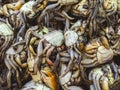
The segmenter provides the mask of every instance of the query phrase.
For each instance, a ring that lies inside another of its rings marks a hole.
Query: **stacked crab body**
[[[97,38],[99,39],[94,39],[89,43],[87,44],[84,50],[85,50],[85,55],[86,55],[81,62],[81,64],[85,67],[93,67],[98,65],[101,64],[105,63],[111,60],[112,59],[114,54],[113,53],[112,49],[108,47],[110,46],[109,45],[108,42],[106,38],[102,36],[103,37]]]
[[[68,65],[70,61],[69,62],[70,58],[69,52],[65,51],[61,52],[59,52],[60,59],[59,57],[60,61],[59,69],[61,71],[58,73],[59,77],[60,85],[61,85],[63,89],[67,89],[72,86],[75,86],[80,85],[81,79],[80,75],[81,71],[80,70],[78,60],[79,62],[78,57],[78,56],[76,52],[74,52],[75,56],[75,58],[76,58],[72,64],[73,65],[69,68],[71,68],[67,73],[66,70],[68,67]]]
[[[119,78],[118,67],[115,63],[113,66],[113,62],[112,64],[106,64],[103,66],[98,67],[91,70],[89,74],[89,80],[93,80],[93,84],[91,85],[90,86],[90,90],[96,89],[97,90],[110,90],[108,89],[113,88],[114,83],[119,81]],[[117,73],[117,77],[115,76]]]
[[[55,89],[58,88],[56,77],[55,73],[52,71],[47,70],[43,70],[43,67],[40,65],[44,65],[46,66],[50,65],[54,65],[51,59],[50,58],[51,55],[53,51],[59,47],[63,44],[63,35],[61,31],[53,31],[48,33],[45,28],[39,32],[39,29],[38,29],[34,27],[32,28],[30,28],[27,33],[29,33],[28,37],[27,35],[26,37],[28,50],[28,58],[27,60],[29,72],[32,77],[33,81],[37,82],[38,83],[43,83],[43,82],[49,87],[53,90],[57,90]],[[29,34],[30,35],[34,35],[33,36],[30,41]],[[35,45],[37,49],[35,51],[34,45]],[[34,29],[35,32],[31,31]],[[42,33],[42,32],[44,32],[43,36]]]
[[[22,41],[20,42],[19,42],[15,44],[14,44],[10,47],[8,49],[5,54],[5,56],[4,61],[6,66],[8,70],[7,77],[7,82],[8,88],[12,87],[12,82],[11,84],[12,80],[11,82],[12,76],[16,75],[16,80],[18,84],[18,87],[21,87],[22,86],[21,82],[23,81],[19,78],[21,78],[20,75],[23,71],[23,68],[25,72],[26,69],[25,69],[27,66],[27,62],[26,64],[27,60],[26,62],[27,57],[26,54],[27,54],[26,50],[22,50],[26,48],[24,48],[25,43],[26,42]],[[24,76],[23,77],[24,79]]]
[[[79,15],[84,17],[88,16],[89,12],[88,8],[89,2],[86,0],[81,0],[83,1],[78,1],[80,2],[76,4],[72,7],[72,11],[73,15],[79,16]]]

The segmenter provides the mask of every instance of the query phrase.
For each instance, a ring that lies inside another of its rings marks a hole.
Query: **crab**
[[[2,61],[4,57],[4,52],[6,51],[9,46],[9,44],[10,46],[13,40],[14,35],[13,30],[13,28],[5,23],[1,22],[0,23],[0,57]]]
[[[88,16],[89,12],[88,11],[89,8],[88,7],[89,4],[87,0],[81,0],[83,1],[78,1],[80,2],[72,6],[72,14],[78,16],[80,15],[84,17]]]
[[[3,7],[0,8],[0,14],[5,16],[9,16],[10,14],[13,14],[14,11],[16,10],[17,11],[21,8],[24,3],[26,2],[24,0],[19,0],[18,2],[15,3],[6,4]],[[10,11],[8,12],[8,10]],[[10,12],[11,11],[11,13]],[[12,10],[12,11],[11,10]]]
[[[67,67],[67,65],[64,62],[66,62],[67,59],[66,57],[64,58],[63,59],[61,58],[60,60],[62,60],[62,61],[60,61],[60,72],[58,73],[59,74],[59,81],[62,88],[65,90],[69,88],[72,86],[76,85],[77,86],[77,85],[80,85],[80,82],[81,82],[81,77],[80,77],[80,68],[79,68],[78,64],[75,64],[73,65],[73,69],[71,69],[71,71],[68,72],[64,75],[64,73]],[[65,61],[63,61],[64,59]],[[68,62],[68,61],[67,61]],[[64,76],[63,75],[64,75]]]
[[[69,51],[70,56],[70,60],[67,68],[65,73],[67,73],[72,67],[71,68],[73,61],[74,63],[74,60],[76,57],[74,53],[74,52],[78,52],[75,54],[79,55],[79,60],[81,56],[81,50],[83,49],[84,45],[84,39],[85,41],[84,36],[85,31],[84,28],[85,30],[84,26],[85,24],[78,20],[75,24],[72,24],[74,25],[70,27],[70,30],[69,27],[69,21],[68,24],[66,20],[66,22],[65,33],[64,31],[65,45],[66,46],[68,53]]]
[[[117,2],[119,0],[103,0],[102,4],[105,11],[107,15],[108,16],[109,16],[117,12],[117,5],[118,7]]]
[[[34,1],[29,1],[23,5],[20,9],[21,10],[19,10],[22,15],[23,13],[23,16],[29,18],[29,19],[33,18],[36,14],[36,13],[33,9],[33,7],[36,2]]]
[[[57,3],[47,6],[44,11],[46,11],[46,10],[54,8],[58,6],[59,4],[60,6],[60,7],[64,5],[71,5],[77,3],[78,3],[79,0],[48,0],[48,1],[52,2],[56,2],[57,1]]]
[[[113,66],[112,66],[109,64],[105,64],[104,66],[95,68],[90,71],[89,76],[89,80],[93,80],[93,84],[91,85],[90,86],[90,90],[95,90],[93,89],[98,90],[109,90],[115,82],[119,80],[119,75],[117,79],[114,78],[115,74],[113,71],[114,68],[117,72],[116,72],[118,75],[118,67],[117,69],[116,64]]]
[[[36,74],[34,74],[34,67],[35,57],[31,54],[33,53],[28,52],[28,56],[29,56],[27,60],[28,65],[28,69],[33,81],[37,83],[43,84],[44,82],[45,84],[45,85],[52,89],[53,90],[57,90],[58,86],[57,82],[57,78],[54,72],[51,71],[50,68],[45,67],[40,69],[40,67]]]
[[[39,38],[39,39],[36,52],[36,57],[34,65],[34,72],[37,73],[38,64],[40,64],[40,59],[38,58],[42,57],[46,52],[46,59],[49,63],[50,61],[52,66],[53,65],[52,62],[49,57],[50,57],[51,54],[54,49],[61,46],[63,44],[63,40],[64,40],[63,34],[60,30],[58,31],[54,30],[56,31],[52,31],[47,34],[46,34],[42,36],[36,32],[34,32],[31,30],[30,29],[29,34],[26,35],[26,39],[27,45],[26,46],[30,45],[29,44],[30,37],[28,36],[32,35],[38,38]]]
[[[93,67],[107,62],[111,60],[112,59],[114,54],[112,49],[110,48],[107,38],[103,36],[100,37],[96,39],[91,40],[85,47],[84,49],[85,55],[84,57],[83,55],[83,58],[81,62],[81,63],[83,66],[84,67]]]
[[[49,5],[42,11],[41,15],[38,17],[38,23],[41,22],[42,19],[43,17],[44,16],[46,15],[46,13],[48,10],[51,10],[57,7],[57,6],[59,6],[58,9],[59,9],[61,6],[67,6],[67,5],[71,5],[76,3],[78,3],[78,0],[47,0],[51,2],[56,2],[57,1],[57,3]],[[62,10],[62,14],[66,15],[67,13],[64,12],[64,10]],[[59,5],[60,5],[60,6]]]
[[[19,42],[18,42],[14,44],[6,51],[4,61],[7,68],[8,69],[7,80],[8,87],[11,88],[12,87],[11,84],[12,86],[11,81],[12,83],[11,79],[12,75],[13,75],[12,70],[14,70],[16,75],[16,79],[19,87],[21,87],[22,83],[21,85],[20,74],[21,71],[22,73],[22,69],[28,68],[27,67],[27,60],[26,62],[27,59],[26,54],[27,54],[24,48],[25,44],[25,42],[23,41]]]

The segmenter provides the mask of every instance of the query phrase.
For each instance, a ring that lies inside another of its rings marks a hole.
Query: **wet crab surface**
[[[120,86],[120,0],[0,0],[0,90],[119,90]]]

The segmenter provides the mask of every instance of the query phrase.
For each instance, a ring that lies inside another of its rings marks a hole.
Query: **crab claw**
[[[41,70],[41,74],[43,82],[49,87],[53,90],[57,90],[58,87],[57,82],[56,75],[55,74],[48,70]]]

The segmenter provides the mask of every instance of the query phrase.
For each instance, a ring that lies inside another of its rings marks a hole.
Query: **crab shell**
[[[63,32],[57,31],[53,31],[45,35],[44,36],[44,37],[46,40],[47,41],[54,46],[61,46],[63,42],[64,38],[63,34],[61,33]]]
[[[81,87],[77,86],[70,86],[69,85],[68,90],[83,90]]]
[[[28,82],[23,86],[21,90],[52,90],[43,84],[35,83],[34,81],[30,81]]]
[[[72,31],[69,31],[65,32],[65,36],[64,34],[65,40],[65,44],[67,47],[71,46],[77,42],[78,38],[78,36],[76,32]]]
[[[58,0],[60,3],[64,5],[68,5],[78,3],[79,0]]]
[[[30,1],[26,3],[21,7],[20,12],[24,13],[29,19],[35,16],[35,12],[33,10],[33,6],[35,2],[36,1]]]
[[[111,49],[107,49],[103,46],[101,46],[98,48],[97,57],[99,62],[101,63],[105,63],[107,61],[112,59],[114,54],[112,49],[110,48]]]
[[[0,35],[4,35],[5,36],[9,35],[13,35],[13,32],[11,27],[10,27],[6,24],[2,23],[2,25],[0,22]]]

